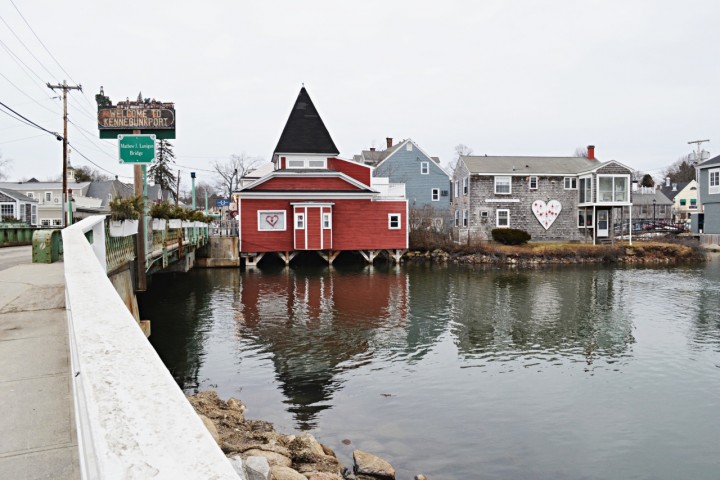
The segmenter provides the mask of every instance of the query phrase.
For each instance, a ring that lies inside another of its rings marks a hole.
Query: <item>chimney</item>
[[[666,187],[670,187],[671,186],[670,184],[671,180],[669,176],[667,177],[666,177],[665,181],[665,185]]]
[[[587,148],[587,158],[590,160],[595,160],[595,146],[593,145],[588,145]]]
[[[677,191],[677,185],[678,187],[677,183],[673,183],[672,186],[672,190],[673,192]]]
[[[386,148],[390,149],[393,145],[393,138],[391,137],[386,137]]]
[[[370,147],[370,151],[373,152],[376,150],[375,147]]]
[[[638,190],[638,185],[639,185],[637,180],[633,180],[632,183],[632,192],[637,192]]]

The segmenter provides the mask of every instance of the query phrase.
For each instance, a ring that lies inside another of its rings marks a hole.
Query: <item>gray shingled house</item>
[[[453,237],[458,242],[491,239],[491,231],[496,228],[513,228],[527,231],[534,241],[577,241],[594,242],[621,234],[631,220],[631,169],[616,161],[599,162],[594,155],[594,146],[589,146],[587,157],[464,156],[460,157],[453,176],[452,208],[454,224]]]

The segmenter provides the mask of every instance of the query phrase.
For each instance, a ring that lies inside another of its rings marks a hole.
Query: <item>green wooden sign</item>
[[[117,135],[119,150],[119,155],[120,163],[143,164],[152,163],[155,158],[155,145],[156,135],[149,135],[136,134],[132,135]]]

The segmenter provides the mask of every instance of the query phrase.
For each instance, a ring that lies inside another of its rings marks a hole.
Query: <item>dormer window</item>
[[[324,158],[293,158],[291,157],[286,159],[286,169],[327,169],[327,160]]]

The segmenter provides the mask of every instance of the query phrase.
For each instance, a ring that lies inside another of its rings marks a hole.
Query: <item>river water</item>
[[[315,267],[244,272],[233,269],[195,270],[185,275],[155,278],[150,294],[141,300],[142,317],[152,320],[152,343],[181,387],[189,393],[214,387],[222,398],[234,396],[248,404],[247,417],[272,421],[280,432],[308,431],[336,451],[345,465],[351,466],[352,449],[357,448],[380,455],[394,465],[401,480],[422,472],[432,479],[720,479],[720,260],[716,256],[704,266],[682,268],[561,267],[523,271],[431,266],[376,267]]]

